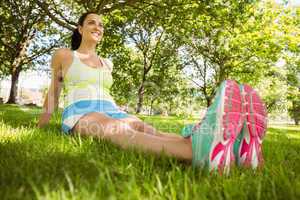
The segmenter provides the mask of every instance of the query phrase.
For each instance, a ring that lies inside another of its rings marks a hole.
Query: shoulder
[[[63,66],[67,65],[72,62],[72,54],[73,54],[71,50],[66,48],[61,48],[56,50],[55,50],[52,56],[52,66],[53,68],[62,69]]]
[[[106,65],[109,69],[111,72],[113,69],[113,63],[110,59],[106,58],[103,58],[103,60]]]
[[[59,48],[61,49],[57,49],[53,54],[53,58],[60,59],[65,59],[72,58],[72,51],[70,49],[66,48]]]

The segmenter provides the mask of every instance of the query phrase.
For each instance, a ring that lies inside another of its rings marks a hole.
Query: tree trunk
[[[142,82],[138,91],[138,101],[136,111],[137,115],[138,114],[140,113],[142,109],[143,102],[144,98],[143,100],[144,95],[143,97],[144,93],[144,82]]]
[[[150,109],[150,115],[152,115],[153,111],[153,106],[155,99],[153,99],[151,100]]]
[[[171,114],[172,112],[172,107],[173,109],[172,104],[172,102],[169,102],[169,106],[168,113]],[[191,104],[190,103],[190,105],[191,105]]]
[[[9,98],[7,102],[5,103],[10,104],[14,104],[16,103],[16,99],[18,86],[19,75],[22,70],[24,57],[26,56],[26,51],[29,45],[35,34],[35,32],[34,31],[31,35],[25,36],[23,37],[23,41],[19,43],[16,47],[16,53],[14,57],[13,63],[12,63],[10,71],[11,77],[11,86]]]
[[[208,95],[206,86],[205,88],[202,89],[202,90],[204,94],[205,99],[207,107],[207,108],[211,105],[213,97],[213,95],[212,94]]]
[[[211,98],[210,97],[206,97],[206,99],[207,109],[211,104]]]
[[[294,119],[295,125],[299,125],[300,115],[300,101],[292,101],[292,118]]]
[[[18,70],[16,70],[16,71],[12,73],[11,78],[11,85],[9,97],[7,102],[5,103],[10,104],[14,104],[16,103],[16,99],[18,88],[18,83],[20,71]]]

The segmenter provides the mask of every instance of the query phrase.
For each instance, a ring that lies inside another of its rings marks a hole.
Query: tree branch
[[[27,64],[31,62],[42,55],[49,52],[50,51],[54,48],[58,46],[56,45],[51,45],[51,46],[40,51],[39,51],[35,54],[31,56],[26,58],[22,63],[23,65]]]
[[[103,9],[100,10],[100,13],[103,14],[109,13],[113,11],[113,10],[125,8],[125,6],[127,6],[131,7],[135,4],[139,2],[139,0],[125,0],[124,2],[114,3],[112,6],[108,7],[110,6],[106,6],[109,4],[103,5]]]
[[[52,1],[53,6],[54,4],[54,8],[52,9],[55,13],[56,14],[60,16],[58,17],[60,17],[66,22],[69,24],[74,25],[72,26],[76,26],[78,25],[74,22],[69,20],[65,17],[64,16],[58,9],[58,7],[53,0]]]
[[[162,37],[164,33],[164,31],[162,31],[159,37],[155,47],[154,50],[154,52],[151,58],[149,68],[148,66],[147,72],[147,74],[150,70],[153,64],[154,57],[155,57],[157,53],[157,49],[160,43]],[[149,43],[150,46],[151,42],[151,40]]]
[[[59,19],[53,14],[52,14],[50,10],[50,6],[47,3],[43,2],[43,3],[38,0],[36,0],[37,5],[50,17],[53,21],[59,25],[72,31],[76,28],[68,23],[69,22],[63,21]],[[77,23],[73,23],[71,24],[75,24]]]

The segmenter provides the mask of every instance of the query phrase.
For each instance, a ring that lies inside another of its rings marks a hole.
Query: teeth
[[[91,33],[94,35],[99,36],[101,34],[94,32]]]

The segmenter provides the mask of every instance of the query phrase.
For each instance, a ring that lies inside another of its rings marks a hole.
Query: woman
[[[151,126],[143,122],[137,118],[119,110],[109,93],[109,89],[112,83],[112,78],[111,73],[113,65],[109,60],[98,57],[96,53],[96,46],[102,38],[104,30],[102,19],[95,13],[89,12],[82,15],[79,20],[77,29],[73,32],[72,39],[72,50],[66,49],[60,49],[55,52],[52,58],[51,66],[52,70],[52,78],[50,88],[44,104],[44,110],[39,119],[38,126],[42,127],[49,122],[51,114],[58,105],[58,100],[62,87],[65,91],[65,105],[62,118],[62,130],[68,134],[79,134],[83,136],[92,136],[106,139],[124,148],[131,147],[137,147],[141,149],[159,154],[164,151],[167,155],[176,157],[181,160],[193,161],[194,166],[203,166],[207,165],[212,169],[229,169],[230,165],[234,162],[234,157],[232,151],[235,139],[241,131],[242,124],[244,119],[242,109],[242,101],[239,86],[233,81],[225,81],[221,86],[217,95],[214,104],[209,108],[204,120],[201,125],[193,126],[189,126],[184,129],[184,137],[175,134],[165,133],[161,133]],[[231,105],[231,109],[226,107]],[[210,127],[209,131],[206,126]],[[254,92],[254,96],[258,95]]]

